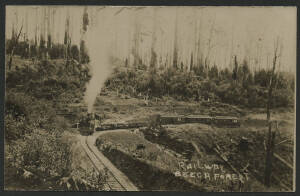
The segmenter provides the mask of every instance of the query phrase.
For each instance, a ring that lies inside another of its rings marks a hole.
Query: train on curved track
[[[191,115],[183,116],[179,115],[169,116],[165,116],[155,115],[155,123],[159,125],[181,124],[192,123],[200,123],[217,126],[218,127],[222,126],[231,127],[240,127],[240,122],[239,118],[235,117],[225,116],[215,116],[215,117],[200,115]],[[88,114],[86,118],[81,120],[78,124],[77,128],[80,128],[81,132],[85,135],[89,135],[96,131],[100,131],[120,129],[127,129],[134,128],[145,127],[150,125],[151,120],[145,121],[130,122],[122,123],[101,123],[101,117],[96,114]]]

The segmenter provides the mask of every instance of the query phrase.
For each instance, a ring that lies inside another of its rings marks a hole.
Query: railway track
[[[104,156],[93,144],[91,147],[91,144],[89,140],[90,138],[88,137],[94,137],[92,136],[84,136],[82,139],[81,143],[84,150],[94,167],[99,173],[102,171],[106,170],[107,171],[106,175],[107,175],[106,183],[104,188],[107,190],[107,189],[111,191],[138,191],[138,190],[129,180],[123,173],[113,166],[113,164],[106,158]]]

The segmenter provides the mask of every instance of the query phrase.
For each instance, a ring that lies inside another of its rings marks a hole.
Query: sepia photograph
[[[296,150],[296,98],[297,8],[290,6],[116,6],[82,5],[78,6],[56,5],[6,5],[5,10],[5,78],[4,143],[4,190],[9,191],[184,191],[215,192],[295,192]]]

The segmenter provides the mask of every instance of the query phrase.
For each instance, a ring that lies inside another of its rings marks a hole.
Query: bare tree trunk
[[[211,49],[213,48],[212,43],[213,35],[214,31],[215,17],[212,22],[209,35],[208,44],[207,54],[205,58],[205,63],[204,63],[206,71],[206,78],[208,75],[209,68],[210,62],[210,57]]]
[[[277,40],[274,53],[273,64],[270,80],[268,94],[267,111],[268,131],[267,151],[266,155],[265,174],[265,184],[268,188],[270,186],[272,170],[272,161],[274,150],[274,144],[275,136],[275,132],[272,132],[272,124],[270,119],[271,115],[270,113],[272,101],[272,95],[274,79],[274,75],[278,56],[278,40]]]
[[[194,44],[191,51],[191,57],[190,62],[189,71],[192,71],[193,69],[194,63],[198,60],[193,60],[196,59],[197,59],[197,52],[196,54],[197,48],[197,27],[198,21],[196,16],[196,12],[194,9],[193,14],[193,21],[194,29],[193,40]]]
[[[139,65],[140,59],[141,58],[140,55],[140,46],[139,48],[140,42],[140,25],[138,20],[138,16],[136,16],[134,20],[134,43],[133,48],[134,64],[133,62],[134,67],[138,65]]]
[[[177,68],[178,60],[178,39],[177,41],[178,37],[178,13],[176,9],[175,24],[175,29],[174,44],[173,59],[173,67],[176,68]]]
[[[150,67],[153,68],[157,66],[157,54],[155,50],[156,46],[157,37],[156,37],[157,21],[157,8],[154,8],[153,15],[153,26],[152,39],[151,52],[150,63]]]
[[[17,46],[18,40],[21,34],[23,26],[21,26],[19,33],[13,43],[12,50],[10,55],[10,59],[8,64],[9,70],[11,70],[12,62],[12,58],[14,54],[15,47]]]
[[[202,66],[202,59],[203,59],[202,57],[203,53],[202,55],[202,50],[200,49],[201,45],[202,41],[201,43],[201,39],[202,33],[201,35],[202,25],[202,14],[201,12],[199,26],[198,28],[198,23],[196,20],[196,26],[197,24],[196,31],[197,32],[196,39],[197,39],[196,44],[195,56],[195,60],[194,64],[199,67],[201,63]]]

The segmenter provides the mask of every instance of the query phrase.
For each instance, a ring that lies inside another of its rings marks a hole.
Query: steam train
[[[232,127],[240,127],[240,120],[236,117],[222,116],[218,116],[214,117],[201,115],[196,115],[180,116],[182,115],[165,116],[155,115],[159,117],[156,118],[157,124],[162,125],[175,124],[196,123],[200,123],[212,125],[219,127],[221,126]],[[101,118],[98,114],[90,113],[78,123],[80,125],[76,128],[80,128],[80,131],[85,135],[89,135],[96,131],[101,131],[119,129],[126,129],[143,127],[148,126],[151,119],[148,121],[140,121],[124,123],[101,123]]]
[[[100,116],[94,113],[88,113],[87,115],[82,117],[78,123],[76,123],[76,128],[79,129],[82,135],[90,135],[94,133],[97,127],[99,127],[101,123],[101,119]]]

